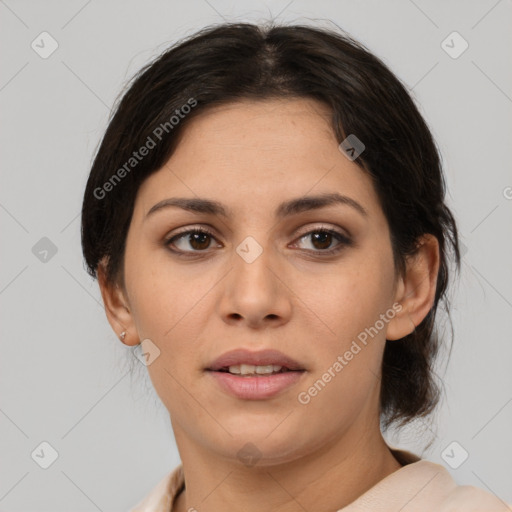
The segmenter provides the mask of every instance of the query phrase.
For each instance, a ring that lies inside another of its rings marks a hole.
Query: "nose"
[[[255,246],[250,246],[239,247],[239,251],[234,254],[232,259],[233,267],[224,280],[222,297],[218,304],[218,311],[224,321],[230,325],[245,324],[248,328],[259,329],[269,326],[275,327],[283,325],[289,321],[292,311],[292,292],[286,284],[286,275],[271,249],[264,249],[259,255],[260,249],[254,254]],[[244,248],[249,250],[244,253]]]

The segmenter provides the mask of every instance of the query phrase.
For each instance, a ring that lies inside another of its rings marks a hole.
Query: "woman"
[[[456,223],[444,202],[444,183],[439,156],[430,132],[403,85],[384,64],[349,36],[301,26],[260,27],[248,24],[227,24],[206,29],[170,49],[139,73],[117,107],[96,156],[86,188],[82,216],[82,246],[89,273],[98,279],[109,323],[127,346],[137,346],[159,396],[168,409],[182,464],[163,479],[133,511],[215,511],[233,508],[244,511],[507,510],[503,501],[480,489],[457,486],[443,467],[387,445],[380,429],[428,415],[435,407],[439,393],[431,369],[440,342],[434,329],[436,311],[447,290],[450,260],[460,265]]]

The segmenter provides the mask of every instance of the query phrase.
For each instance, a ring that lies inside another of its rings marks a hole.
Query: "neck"
[[[283,464],[273,465],[260,462],[252,467],[247,467],[237,460],[223,458],[190,442],[179,429],[174,429],[184,469],[186,488],[177,498],[173,512],[183,512],[196,509],[205,512],[220,512],[234,507],[249,512],[260,512],[265,509],[277,512],[302,512],[309,509],[318,512],[329,512],[345,507],[381,480],[401,467],[390,451],[383,438],[379,427],[377,435],[368,435],[372,430],[367,426],[361,429],[353,428],[341,438],[326,443],[313,453]]]

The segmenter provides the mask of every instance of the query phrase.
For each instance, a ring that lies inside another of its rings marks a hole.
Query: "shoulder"
[[[444,466],[422,459],[408,452],[391,450],[397,459],[404,464],[402,468],[387,476],[349,505],[337,512],[365,512],[376,510],[411,512],[478,512],[512,512],[512,508],[493,494],[476,487],[458,485]]]
[[[503,512],[512,511],[512,506],[506,503],[494,495],[480,488],[469,486],[457,486],[443,500],[440,512]]]
[[[418,485],[423,480],[427,481],[424,490],[426,502],[428,504],[430,495],[439,512],[501,512],[512,511],[512,507],[493,494],[483,489],[466,485],[458,485],[444,466],[420,458],[414,454],[405,451],[393,450],[396,457],[405,461],[404,466],[397,473],[403,472],[402,478],[407,481],[416,479]]]
[[[172,506],[176,497],[182,489],[184,485],[184,478],[182,465],[180,465],[160,480],[156,486],[152,488],[150,492],[134,507],[129,510],[129,512],[168,512],[172,510]]]

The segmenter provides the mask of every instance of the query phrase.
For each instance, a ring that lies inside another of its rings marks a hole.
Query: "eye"
[[[172,252],[178,253],[196,253],[205,252],[212,247],[212,241],[216,239],[214,234],[208,229],[203,227],[190,229],[177,234],[171,237],[165,241],[165,245],[169,247]],[[344,247],[352,245],[352,240],[342,233],[335,230],[324,227],[320,227],[304,234],[297,240],[301,241],[310,239],[310,248],[306,247],[306,250],[324,255],[330,255],[341,251]],[[334,242],[338,243],[332,247]],[[221,247],[220,243],[217,247]]]
[[[215,240],[213,233],[205,228],[195,228],[180,233],[165,241],[165,245],[169,246],[173,245],[179,250],[175,251],[172,249],[173,252],[201,252],[209,249],[212,240]],[[187,243],[193,249],[191,250],[187,250]]]
[[[306,240],[310,239],[310,244],[311,248],[305,248],[311,251],[329,255],[341,251],[344,247],[352,245],[352,240],[342,233],[332,229],[322,227],[308,232],[301,236],[298,240]],[[338,242],[333,249],[332,244],[337,241]]]

